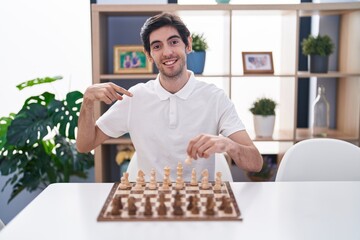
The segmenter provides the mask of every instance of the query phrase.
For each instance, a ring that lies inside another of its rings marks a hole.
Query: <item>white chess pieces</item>
[[[164,174],[162,188],[164,190],[168,190],[169,188],[170,185],[171,187],[170,172],[170,168],[166,166],[165,168],[164,166]]]
[[[209,186],[209,182],[208,180],[209,174],[207,169],[206,169],[202,171],[201,176],[202,174],[201,187],[203,189],[209,189],[210,185]]]
[[[183,174],[183,167],[181,163],[182,162],[178,162],[177,169],[177,175],[176,184],[175,188],[178,190],[183,189],[184,185]]]
[[[216,174],[215,181],[214,190],[221,190],[222,182],[222,178],[221,180],[222,174],[221,172],[217,172]]]
[[[121,183],[119,184],[119,188],[123,190],[124,190],[131,187],[131,185],[128,179],[129,175],[129,173],[125,172],[124,172],[122,177],[121,178]]]
[[[150,175],[150,181],[148,186],[150,190],[153,190],[157,189],[156,174],[155,170],[153,169],[152,168]]]
[[[192,169],[191,180],[190,185],[193,186],[197,186],[198,184],[198,182],[196,176],[196,172],[195,168]]]
[[[193,158],[189,156],[187,156],[187,158],[185,160],[185,164],[189,164],[188,165],[192,164]]]
[[[144,177],[145,175],[143,171],[141,170],[139,170],[138,173],[138,175],[136,179],[136,183],[134,187],[134,188],[138,190],[142,188],[142,187],[146,185],[146,183]]]

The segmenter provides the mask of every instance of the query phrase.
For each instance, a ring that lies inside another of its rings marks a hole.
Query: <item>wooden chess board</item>
[[[192,186],[188,183],[185,183],[185,187],[181,190],[177,190],[173,187],[176,183],[173,183],[169,190],[161,190],[160,184],[159,182],[157,190],[151,190],[147,187],[148,183],[141,190],[134,190],[133,187],[136,183],[131,183],[132,187],[125,190],[119,189],[119,183],[114,183],[114,184],[105,202],[97,219],[99,221],[201,221],[242,220],[240,211],[229,183],[225,181],[222,185],[220,190],[213,190],[214,182],[209,182],[211,186],[209,189],[205,190],[200,187],[200,183],[196,186]],[[173,205],[176,193],[181,195],[181,207],[185,213],[181,216],[174,215]],[[190,196],[197,196],[199,201],[198,204],[199,214],[194,214],[189,210],[187,208]],[[159,206],[159,197],[162,192],[165,196],[166,214],[162,216],[158,214],[157,210]],[[127,205],[129,197],[134,197],[137,210],[135,215],[129,215],[128,207]],[[113,201],[116,197],[121,197],[122,207],[117,214],[112,213]],[[206,212],[206,204],[208,197],[212,197],[214,202],[214,215],[209,215]],[[223,195],[228,199],[229,207],[231,207],[231,213],[225,213],[225,211],[218,208],[221,206]],[[152,216],[147,216],[144,214],[145,202],[146,197],[150,197],[150,201],[152,208]]]

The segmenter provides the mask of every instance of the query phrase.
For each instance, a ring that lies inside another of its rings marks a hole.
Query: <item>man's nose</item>
[[[167,45],[164,46],[163,54],[164,56],[168,56],[172,54],[173,52],[173,48],[172,50],[171,46]]]

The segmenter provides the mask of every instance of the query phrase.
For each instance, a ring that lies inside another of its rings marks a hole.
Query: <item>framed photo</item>
[[[244,74],[262,74],[260,73],[269,74],[273,74],[274,72],[272,54],[272,52],[242,52],[243,66]]]
[[[143,50],[143,46],[139,45],[126,45],[128,46],[120,45],[115,45],[114,48],[114,73],[152,73],[153,69],[152,63],[148,61],[146,56]]]

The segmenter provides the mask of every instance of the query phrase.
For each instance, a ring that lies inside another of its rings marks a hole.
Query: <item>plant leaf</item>
[[[83,94],[78,91],[74,91],[67,94],[65,101],[59,101],[55,100],[49,105],[49,109],[53,114],[53,119],[54,125],[58,126],[60,134],[69,138],[70,139],[75,139],[75,131],[77,126],[78,120],[78,115],[81,106]]]
[[[18,147],[21,147],[27,145],[32,145],[47,135],[49,131],[48,126],[51,130],[53,127],[53,123],[51,118],[48,114],[47,108],[44,106],[36,104],[30,104],[21,110],[12,122],[8,129],[7,139],[8,143]]]
[[[31,87],[37,85],[46,83],[50,83],[61,79],[64,78],[61,76],[54,76],[56,77],[52,77],[38,78],[26,81],[17,85],[16,87],[20,90],[21,90],[27,87]]]
[[[1,152],[3,148],[6,143],[6,139],[8,128],[9,127],[11,123],[14,118],[14,114],[10,114],[10,116],[8,117],[1,117],[0,120],[0,150]]]

